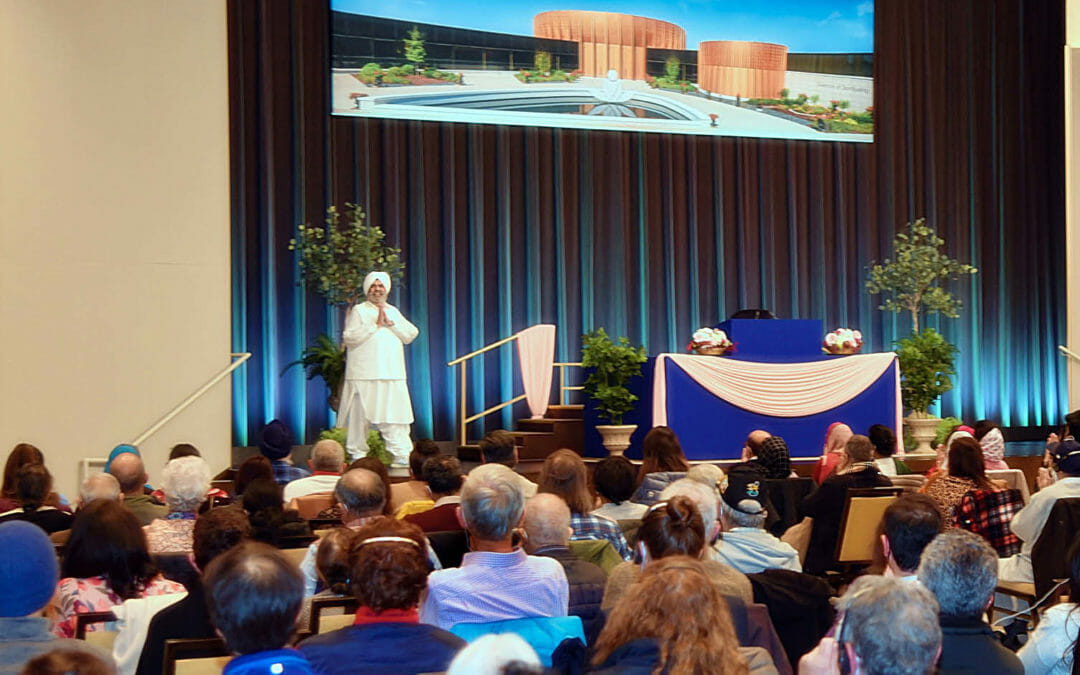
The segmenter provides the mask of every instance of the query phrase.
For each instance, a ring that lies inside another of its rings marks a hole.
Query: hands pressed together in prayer
[[[383,326],[390,327],[394,325],[394,322],[389,319],[385,311],[385,303],[378,305],[379,312],[376,321],[376,326]]]

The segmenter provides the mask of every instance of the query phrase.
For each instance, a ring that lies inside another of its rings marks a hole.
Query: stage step
[[[517,423],[517,429],[521,432],[544,432],[552,435],[556,442],[557,448],[568,448],[582,453],[584,445],[584,421],[580,419],[558,418],[545,418],[535,419],[520,419]]]
[[[519,461],[532,464],[540,462],[557,449],[568,448],[582,455],[584,448],[584,405],[555,405],[548,408],[544,418],[527,418],[518,420],[513,434],[518,448]],[[457,447],[457,457],[463,462],[481,462],[478,441],[471,440]]]
[[[584,419],[584,406],[581,404],[572,404],[570,405],[555,405],[549,406],[545,414],[545,418],[558,419]]]

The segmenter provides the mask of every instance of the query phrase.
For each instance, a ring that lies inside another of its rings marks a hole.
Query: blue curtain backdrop
[[[876,138],[873,144],[821,143],[332,118],[328,115],[328,8],[321,2],[230,0],[229,10],[233,183],[233,349],[255,354],[234,378],[234,441],[246,445],[267,420],[280,416],[309,440],[332,422],[322,381],[306,382],[299,368],[280,373],[319,332],[340,333],[341,316],[302,288],[288,242],[298,223],[321,221],[329,204],[359,203],[406,255],[406,278],[390,297],[423,332],[406,353],[416,418],[414,437],[455,438],[458,415],[457,375],[445,362],[540,321],[557,325],[557,360],[577,360],[581,333],[600,326],[644,345],[650,354],[683,350],[693,329],[722,320],[741,307],[767,307],[782,317],[822,319],[826,327],[861,328],[872,351],[884,350],[911,330],[907,317],[881,313],[863,288],[868,265],[889,255],[894,231],[923,215],[946,238],[950,253],[980,268],[979,274],[954,286],[965,305],[960,319],[930,319],[960,350],[956,387],[943,398],[939,412],[971,420],[988,417],[1014,427],[1056,423],[1065,412],[1064,367],[1054,348],[1064,337],[1063,94],[1063,8],[1060,0],[879,0],[876,4]],[[472,373],[470,412],[520,393],[514,352],[509,346],[481,360]],[[489,427],[509,427],[524,407],[490,417]]]

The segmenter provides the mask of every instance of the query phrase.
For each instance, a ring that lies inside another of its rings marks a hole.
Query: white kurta
[[[345,381],[339,413],[341,419],[348,420],[354,405],[359,405],[365,420],[370,423],[410,424],[414,420],[410,397],[407,387],[403,346],[412,342],[419,334],[417,327],[408,321],[395,306],[385,305],[385,314],[394,326],[377,326],[378,307],[366,301],[351,308],[347,315],[342,338],[347,350]]]

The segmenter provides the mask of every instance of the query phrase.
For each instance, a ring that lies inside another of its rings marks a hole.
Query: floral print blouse
[[[123,599],[110,588],[104,576],[86,578],[64,578],[59,581],[58,588],[47,608],[46,615],[52,621],[54,635],[65,638],[75,638],[76,614],[93,612],[110,611],[113,607],[123,603]],[[186,592],[184,585],[164,579],[160,575],[149,581],[138,597],[155,596]],[[115,623],[87,625],[87,631],[104,630],[116,630]]]

